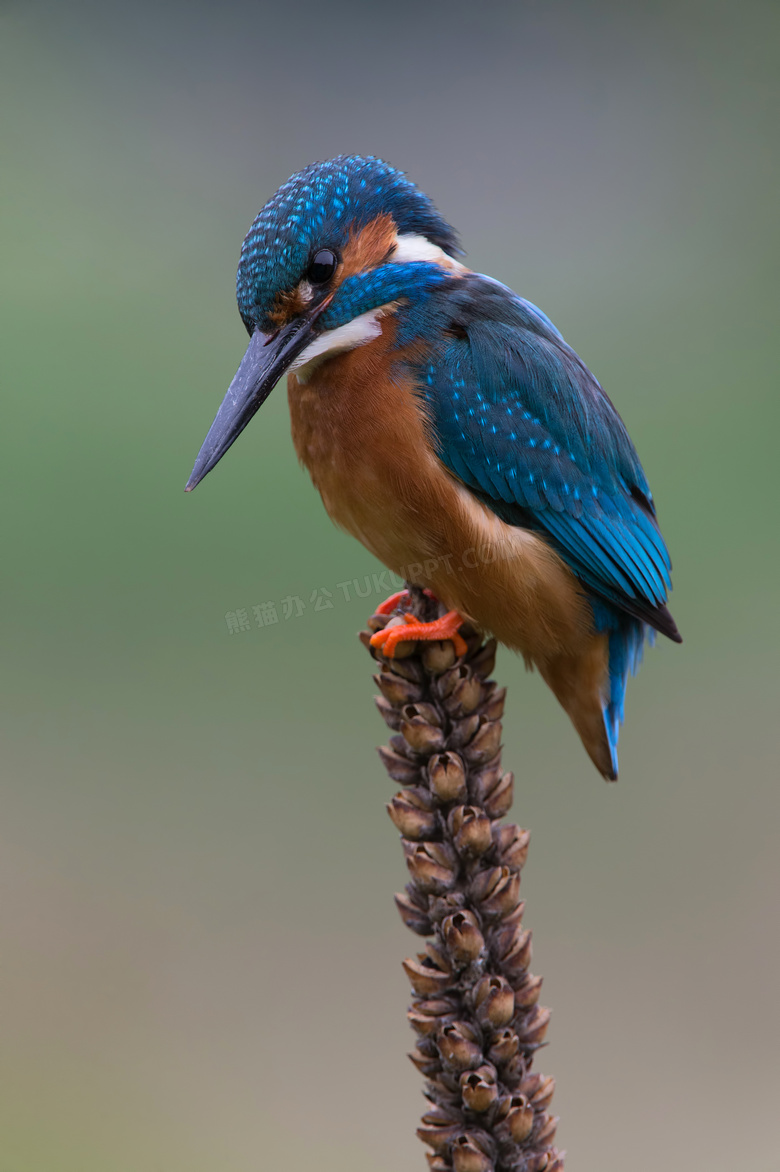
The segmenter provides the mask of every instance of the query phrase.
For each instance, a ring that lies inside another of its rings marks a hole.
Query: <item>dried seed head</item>
[[[451,1153],[453,1172],[493,1172],[494,1166],[492,1161],[472,1140],[468,1134],[463,1134],[453,1141]]]
[[[497,1066],[502,1066],[509,1062],[517,1054],[519,1047],[519,1039],[514,1031],[508,1028],[494,1035],[493,1041],[487,1055],[490,1062]]]
[[[498,688],[493,685],[489,697],[482,705],[482,712],[485,717],[490,720],[500,720],[504,712],[506,697],[506,688]]]
[[[450,954],[455,961],[463,963],[468,963],[476,959],[484,948],[484,939],[478,925],[476,918],[472,912],[464,910],[449,916],[442,922],[442,936]]]
[[[392,780],[405,784],[412,784],[419,783],[421,776],[420,765],[411,761],[406,757],[393,751],[385,746],[380,746],[378,752],[387,772]]]
[[[454,716],[458,716],[472,713],[478,706],[483,697],[484,690],[482,681],[473,675],[464,664],[459,673],[459,677],[447,699],[445,705],[449,713]]]
[[[412,750],[417,753],[426,755],[441,750],[445,741],[444,733],[439,726],[431,723],[421,715],[416,714],[401,721],[400,730],[402,735]],[[407,712],[415,706],[408,706],[404,711]]]
[[[405,795],[409,791],[402,791],[393,798],[386,806],[388,814],[401,834],[410,839],[417,840],[433,836],[437,830],[438,822],[437,815],[432,811],[426,811],[417,804],[409,801]]]
[[[518,1026],[518,1035],[522,1046],[537,1046],[544,1040],[549,1024],[551,1013],[549,1009],[536,1005],[522,1024]]]
[[[532,931],[528,928],[517,933],[515,941],[511,949],[502,959],[501,966],[508,980],[514,985],[525,983],[528,967],[532,954]]]
[[[504,816],[511,807],[513,799],[513,785],[514,777],[512,772],[506,772],[484,801],[483,805],[490,818],[496,819]]]
[[[433,924],[425,912],[420,909],[403,893],[396,893],[394,898],[401,917],[406,926],[419,935],[426,936],[431,935],[434,930]]]
[[[506,1116],[506,1127],[513,1141],[518,1144],[522,1144],[530,1135],[534,1124],[534,1110],[525,1096],[519,1095],[511,1097],[509,1110]]]
[[[425,1076],[429,1076],[437,1074],[441,1068],[438,1058],[423,1054],[417,1047],[408,1056],[419,1071]]]
[[[524,1091],[534,1105],[537,1110],[545,1110],[550,1103],[555,1089],[555,1078],[552,1076],[545,1076],[541,1074],[530,1076],[533,1083],[532,1088]]]
[[[494,918],[500,918],[511,912],[517,906],[520,881],[520,873],[505,867],[501,867],[502,876],[491,893],[482,902],[481,913],[486,916]]]
[[[485,1073],[485,1068],[480,1068],[476,1070],[464,1072],[461,1077],[461,1089],[463,1105],[466,1109],[480,1113],[487,1111],[498,1098],[498,1089],[495,1081],[495,1077]]]
[[[506,865],[521,870],[526,861],[531,833],[512,824],[494,828],[493,836],[501,861]]]
[[[519,987],[515,988],[515,1003],[517,1007],[526,1009],[531,1007],[537,1003],[539,998],[543,980],[541,976],[534,976],[528,973],[525,980]]]
[[[491,675],[494,669],[497,647],[497,643],[495,639],[490,639],[470,660],[470,664],[472,672],[484,679]]]
[[[455,752],[447,751],[436,756],[431,761],[428,768],[428,777],[431,789],[436,796],[443,802],[463,801],[467,797],[466,774],[462,760]]]
[[[473,857],[483,854],[492,844],[492,828],[490,820],[480,809],[469,806],[459,806],[452,811],[448,820],[449,827],[454,836],[455,847],[461,856]]]
[[[528,1172],[551,1172],[551,1161],[553,1157],[547,1152],[543,1152],[536,1155],[533,1155],[528,1158],[526,1166]]]
[[[450,1145],[460,1133],[462,1125],[456,1123],[423,1127],[418,1128],[416,1133],[419,1139],[430,1146],[438,1154],[446,1153]]]
[[[494,975],[483,977],[476,986],[474,992],[474,1001],[478,1019],[482,1025],[498,1029],[508,1024],[514,1015],[515,1007],[515,995],[507,981],[502,977]]]
[[[395,708],[399,708],[406,704],[414,703],[420,699],[422,694],[422,688],[419,683],[403,679],[386,665],[383,664],[378,674],[373,677],[385,699]]]
[[[477,1036],[475,1030],[466,1022],[453,1022],[444,1027],[439,1034],[438,1041],[439,1050],[444,1061],[451,1067],[456,1070],[474,1069],[482,1063],[483,1055],[481,1047],[477,1042]]]
[[[452,984],[452,975],[437,968],[428,956],[420,960],[406,959],[401,963],[415,992],[420,996],[432,996],[445,991]]]
[[[422,662],[426,670],[435,676],[439,675],[451,668],[457,658],[452,640],[440,641],[435,641],[425,644],[422,654]]]
[[[475,903],[480,903],[490,895],[504,876],[506,869],[497,866],[487,868],[476,873],[471,882],[469,894]]]
[[[480,726],[464,753],[469,763],[480,764],[488,763],[497,753],[500,745],[501,731],[500,722],[486,720],[480,717]]]
[[[559,1117],[544,1114],[541,1118],[539,1128],[535,1136],[535,1143],[541,1147],[550,1147],[555,1137]]]
[[[457,873],[457,865],[453,852],[448,852],[442,844],[428,842],[416,844],[403,839],[402,843],[408,868],[414,881],[423,892],[440,894],[444,893],[454,885]]]

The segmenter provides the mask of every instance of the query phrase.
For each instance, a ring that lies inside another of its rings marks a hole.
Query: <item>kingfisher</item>
[[[392,658],[399,642],[451,639],[460,655],[466,648],[458,629],[467,622],[523,655],[528,666],[537,668],[570,718],[596,768],[610,781],[618,777],[617,747],[627,682],[656,632],[682,642],[667,604],[671,564],[645,474],[626,427],[597,380],[543,312],[499,281],[465,267],[456,234],[429,198],[400,171],[375,156],[344,155],[308,166],[291,177],[259,211],[243,243],[237,275],[237,301],[250,343],[204,442],[186,488],[191,491],[221,459],[285,373],[294,446],[332,518],[401,578],[435,596],[447,612],[434,622],[405,621],[374,633],[371,643]]]

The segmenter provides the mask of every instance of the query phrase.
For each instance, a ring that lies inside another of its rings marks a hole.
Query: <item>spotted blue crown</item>
[[[452,256],[460,254],[456,233],[438,212],[432,201],[398,170],[378,158],[342,155],[329,161],[311,164],[290,178],[258,213],[243,243],[237,275],[237,301],[242,318],[250,333],[256,325],[269,329],[268,314],[278,293],[293,289],[302,278],[314,250],[326,247],[341,250],[350,232],[365,226],[383,212],[392,215],[400,234],[420,234]]]

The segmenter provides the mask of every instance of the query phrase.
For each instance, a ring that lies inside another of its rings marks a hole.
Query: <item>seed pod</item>
[[[532,932],[529,928],[518,933],[514,944],[511,950],[501,961],[501,966],[506,977],[513,985],[523,983],[526,977],[527,970],[532,954]]]
[[[408,1056],[419,1071],[425,1076],[429,1076],[438,1073],[441,1067],[438,1056],[431,1056],[423,1054],[417,1046]]]
[[[420,909],[404,893],[396,893],[394,898],[401,917],[406,926],[419,935],[424,936],[431,935],[434,930],[433,924],[427,914]]]
[[[447,751],[432,758],[428,768],[428,777],[431,789],[436,796],[443,802],[461,801],[467,797],[466,780],[466,774],[462,760],[455,752]]]
[[[387,771],[392,780],[405,784],[414,784],[420,782],[421,774],[419,765],[385,746],[380,746],[378,752]]]
[[[426,1038],[433,1038],[438,1034],[442,1027],[454,1018],[456,1010],[455,1005],[449,999],[435,998],[418,1000],[408,1011],[407,1016],[410,1023],[420,1036]]]
[[[414,752],[425,755],[436,752],[442,749],[445,739],[442,729],[436,725],[432,724],[421,715],[416,714],[401,721],[400,730],[403,737]],[[407,706],[405,713],[415,706]]]
[[[491,917],[500,918],[515,908],[517,904],[520,881],[520,872],[512,871],[508,868],[502,867],[500,880],[487,898],[482,901],[481,911],[483,915]]]
[[[402,966],[415,992],[421,996],[433,996],[446,990],[452,983],[452,973],[442,971],[434,966],[433,962],[427,956],[420,960],[415,960],[408,958],[402,962]]]
[[[469,787],[472,801],[481,806],[499,783],[503,775],[500,757],[496,757],[493,761],[488,763],[481,768],[471,771]]]
[[[417,844],[401,839],[408,868],[414,881],[423,892],[442,894],[454,885],[457,872],[457,864],[450,849],[443,844],[430,842]]]
[[[492,829],[490,820],[480,809],[470,806],[461,806],[453,810],[448,820],[450,829],[454,836],[455,846],[459,854],[466,857],[473,857],[483,854],[492,844]]]
[[[531,1007],[537,1003],[539,998],[543,980],[541,976],[534,976],[528,974],[523,984],[515,989],[515,1003],[517,1007],[526,1009]]]
[[[539,1129],[535,1136],[535,1143],[541,1147],[549,1147],[555,1138],[559,1117],[555,1116],[550,1116],[545,1113],[541,1116]]]
[[[551,1101],[555,1087],[555,1078],[552,1076],[545,1076],[541,1074],[537,1074],[532,1076],[534,1083],[533,1089],[525,1092],[533,1103],[536,1110],[545,1110]]]
[[[441,1056],[448,1065],[456,1070],[474,1069],[482,1063],[483,1055],[481,1047],[477,1042],[477,1035],[473,1028],[466,1022],[454,1022],[442,1029],[437,1040]]]
[[[466,748],[465,753],[466,758],[469,763],[480,764],[486,763],[496,755],[500,746],[501,728],[500,721],[490,721],[480,718],[480,727]]]
[[[518,936],[522,929],[522,919],[525,907],[525,901],[520,901],[514,911],[503,919],[501,923],[495,927],[492,937],[492,949],[496,958],[501,959],[512,951],[517,941]]]
[[[493,687],[490,693],[488,700],[482,704],[481,710],[483,715],[489,720],[496,721],[502,718],[504,712],[506,697],[506,688],[501,688]]]
[[[493,819],[503,817],[511,807],[513,799],[513,785],[514,777],[512,772],[506,772],[498,783],[482,803],[487,814]]]
[[[493,838],[502,862],[506,865],[520,870],[526,862],[530,837],[530,832],[513,825],[505,825],[493,829]]]
[[[422,689],[419,684],[402,678],[383,664],[379,673],[373,677],[384,697],[393,707],[400,708],[406,704],[415,703],[422,696]]]
[[[468,1135],[463,1134],[453,1141],[451,1152],[452,1166],[455,1172],[493,1172],[494,1164],[486,1154],[472,1141]]]
[[[528,1158],[526,1165],[527,1172],[551,1172],[551,1155],[547,1152],[543,1152],[536,1155],[533,1155]]]
[[[505,868],[497,867],[491,867],[480,871],[473,877],[470,887],[470,894],[473,902],[480,903],[490,895],[504,876]]]
[[[551,1014],[549,1009],[536,1005],[522,1024],[517,1030],[521,1046],[538,1046],[543,1040],[548,1028]]]
[[[476,1070],[464,1072],[461,1077],[461,1085],[462,1099],[464,1108],[480,1113],[487,1111],[498,1098],[498,1090],[495,1080],[495,1074],[489,1073],[490,1067],[481,1067]]]
[[[435,834],[438,826],[438,817],[433,811],[427,811],[417,804],[411,801],[404,795],[410,791],[403,791],[393,797],[386,807],[387,811],[399,832],[407,838],[415,840],[431,837]]]
[[[457,962],[468,963],[476,959],[484,947],[484,939],[478,925],[476,918],[472,912],[463,910],[449,916],[442,922],[442,935],[450,955]]]
[[[505,1122],[508,1131],[513,1141],[518,1144],[522,1144],[530,1135],[534,1124],[534,1110],[525,1096],[520,1095],[511,1097],[510,1108],[507,1114]]]
[[[478,706],[483,697],[483,685],[480,679],[472,675],[468,668],[464,665],[461,670],[459,678],[445,702],[445,706],[449,714],[456,717],[472,713]]]
[[[484,646],[470,661],[471,670],[476,675],[484,679],[490,675],[494,669],[497,647],[497,643],[495,639],[490,639]]]
[[[441,1154],[446,1152],[453,1140],[460,1134],[462,1125],[453,1122],[453,1124],[422,1127],[418,1128],[416,1133],[420,1140],[433,1148],[434,1152]]]
[[[457,658],[452,640],[427,642],[422,650],[422,660],[424,668],[434,676],[439,675],[451,668]]]
[[[493,1041],[487,1055],[490,1062],[497,1066],[504,1066],[517,1054],[519,1047],[519,1040],[515,1032],[508,1028],[494,1035]]]
[[[484,1026],[499,1029],[511,1022],[515,1009],[515,994],[505,978],[498,976],[486,976],[479,981],[474,990],[474,1001],[478,1020]]]

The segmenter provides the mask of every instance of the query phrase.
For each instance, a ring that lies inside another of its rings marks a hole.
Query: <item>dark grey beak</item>
[[[257,330],[253,333],[245,354],[201,448],[185,490],[190,492],[212,470],[254,416],[284,373],[320,332],[316,325],[316,320],[330,301],[330,296],[313,310],[295,319],[274,334],[267,335]]]

